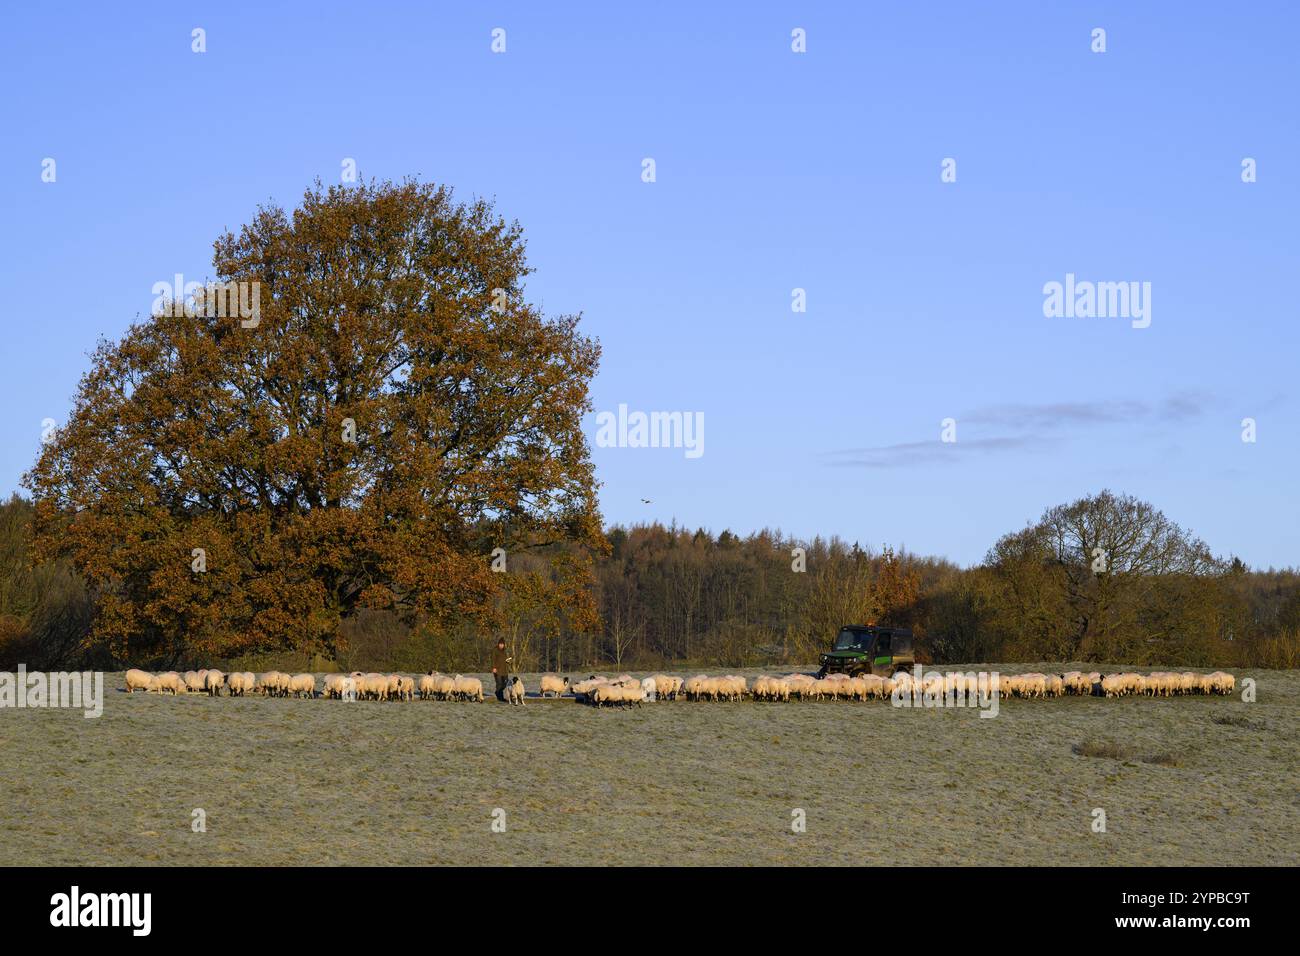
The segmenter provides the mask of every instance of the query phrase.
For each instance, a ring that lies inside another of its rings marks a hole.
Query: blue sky
[[[744,532],[766,526],[977,561],[993,541],[1054,505],[1106,487],[1146,498],[1222,552],[1262,567],[1300,564],[1297,294],[1300,155],[1295,5],[1123,3],[693,4],[229,4],[23,5],[6,12],[0,54],[5,89],[0,161],[6,228],[0,236],[0,285],[7,301],[0,379],[0,491],[13,491],[37,451],[42,419],[62,421],[98,334],[114,338],[149,309],[155,281],[210,276],[211,240],[270,200],[292,207],[311,180],[338,181],[343,158],[355,158],[363,177],[444,181],[463,197],[486,196],[525,227],[534,273],[527,292],[550,313],[577,313],[605,350],[594,407],[704,413],[706,453],[692,460],[679,449],[594,448],[606,522],[654,520]],[[1071,273],[1086,280],[1151,282],[1151,327],[1115,318],[1044,318],[1042,285]],[[1257,160],[1258,182],[1241,182],[1242,158]],[[942,419],[957,420],[957,442],[940,443]],[[207,53],[191,53],[192,28],[206,29]],[[807,53],[791,52],[793,28],[807,30]],[[793,288],[807,289],[807,312],[791,312]],[[491,30],[506,29],[506,53],[491,53]],[[940,182],[940,163],[955,158],[957,182]],[[41,182],[43,158],[57,160],[57,182]],[[1106,29],[1106,53],[1089,50],[1095,27]],[[1257,442],[1240,440],[1245,417],[1257,420]],[[641,182],[643,158],[655,159],[657,182]]]

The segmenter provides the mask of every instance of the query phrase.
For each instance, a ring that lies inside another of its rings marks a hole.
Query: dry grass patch
[[[1076,755],[1091,758],[1109,759],[1128,762],[1139,762],[1168,767],[1180,767],[1183,761],[1181,757],[1172,753],[1144,754],[1135,748],[1123,746],[1114,742],[1102,741],[1087,741],[1073,745],[1072,750]]]

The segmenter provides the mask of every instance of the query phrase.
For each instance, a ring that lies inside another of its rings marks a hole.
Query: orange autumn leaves
[[[99,344],[70,414],[25,478],[36,505],[33,546],[37,558],[67,557],[90,584],[98,605],[93,636],[123,661],[215,656],[259,649],[331,650],[340,619],[361,607],[390,607],[432,627],[498,623],[500,577],[488,569],[492,547],[520,550],[559,543],[584,548],[601,543],[593,471],[581,425],[600,346],[577,331],[577,317],[545,318],[521,297],[526,267],[522,231],[482,202],[457,204],[445,188],[407,182],[308,190],[298,210],[262,209],[246,227],[217,239],[213,264],[220,281],[259,283],[260,321],[250,328],[231,318],[164,313],[132,325],[120,342]]]

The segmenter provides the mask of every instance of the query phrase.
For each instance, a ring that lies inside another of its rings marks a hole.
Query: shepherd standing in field
[[[506,647],[504,639],[500,637],[493,651],[492,662],[492,672],[495,678],[495,693],[498,700],[505,702],[504,694],[509,672],[509,666],[512,658],[506,654]]]

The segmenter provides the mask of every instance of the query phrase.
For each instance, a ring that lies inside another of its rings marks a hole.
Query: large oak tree
[[[456,203],[446,188],[407,182],[309,189],[298,209],[262,208],[250,224],[214,243],[217,280],[259,284],[260,320],[165,312],[133,324],[119,343],[100,343],[68,417],[24,480],[35,501],[34,548],[40,558],[68,557],[97,596],[94,637],[122,661],[197,659],[265,648],[329,650],[341,619],[361,607],[389,607],[428,622],[489,621],[497,589],[488,551],[600,541],[593,471],[581,424],[600,347],[577,331],[577,317],[547,318],[524,300],[525,248],[519,224],[504,221],[487,202]]]

